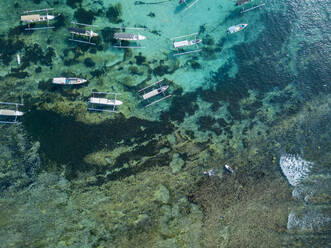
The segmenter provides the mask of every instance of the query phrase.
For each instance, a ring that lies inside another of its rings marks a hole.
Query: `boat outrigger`
[[[96,45],[95,43],[91,42],[91,39],[98,36],[99,35],[92,30],[86,30],[85,28],[75,27],[71,27],[67,30],[71,33],[72,37],[68,40],[80,43],[88,44],[92,45]],[[94,25],[90,25],[81,23],[72,22],[75,26],[94,27],[95,27]],[[77,39],[73,38],[76,36],[83,37],[87,37],[88,39],[88,41],[81,39]]]
[[[53,78],[53,84],[66,85],[77,85],[82,84],[88,81],[86,79],[76,78],[71,78],[59,77],[57,78]]]
[[[116,111],[116,107],[121,105],[124,103],[123,102],[116,99],[116,98],[119,93],[98,92],[92,92],[92,97],[89,98],[88,103],[91,104],[91,107],[87,109],[92,111],[107,112],[111,112],[118,113],[118,111]],[[110,99],[106,98],[107,95],[114,95],[114,99]],[[96,95],[104,95],[105,97],[96,97]],[[101,107],[111,107],[111,109],[105,109]],[[97,107],[93,106],[95,105],[99,105]]]
[[[179,0],[179,4],[185,4],[186,6],[184,10],[185,11],[194,6],[199,0],[195,0],[191,3],[187,3],[191,1],[189,0]]]
[[[228,28],[228,33],[232,34],[242,30],[246,28],[248,25],[249,24],[237,24],[239,25],[232,26]]]
[[[36,30],[51,29],[55,28],[54,26],[50,26],[50,21],[55,19],[56,16],[52,15],[50,15],[47,13],[51,10],[55,10],[52,8],[45,8],[47,9],[34,10],[24,11],[23,13],[29,15],[23,15],[21,16],[21,20],[22,22],[27,24],[28,25],[26,29],[25,27],[25,30]],[[31,24],[35,23],[39,23],[41,22],[47,22],[47,25],[48,26],[31,28]],[[35,14],[38,12],[47,12],[43,15],[39,14]]]
[[[240,12],[240,13],[244,13],[250,11],[261,7],[265,5],[265,3],[261,3],[263,4],[255,5],[247,9],[245,9],[243,8]]]
[[[2,118],[0,119],[0,123],[3,124],[11,124],[18,123],[17,119],[19,118],[17,117],[23,116],[24,113],[18,110],[19,106],[23,106],[23,104],[8,102],[0,102],[0,105],[15,105],[16,107],[16,109],[15,110],[9,109],[0,109],[0,115]],[[5,118],[6,118],[6,120],[2,119]]]
[[[169,85],[161,86],[161,82],[165,79],[163,79],[146,87],[138,91],[139,93],[142,92],[143,92],[143,96],[142,94],[143,99],[148,101],[148,103],[145,107],[151,106],[152,105],[156,103],[166,99],[170,97],[172,95],[166,95],[165,92],[169,87]],[[150,101],[150,99],[155,97],[160,94],[163,94],[163,97],[154,101]],[[147,89],[153,89],[150,91],[146,92]],[[154,89],[152,88],[156,86],[159,88]]]
[[[178,52],[173,55],[176,56],[183,55],[197,52],[201,51],[201,50],[198,45],[198,44],[202,42],[202,40],[197,38],[198,33],[194,33],[192,34],[187,35],[171,38],[170,40],[174,41],[173,42],[173,46],[177,51]],[[183,49],[191,46],[196,46],[196,49],[188,51],[184,51]],[[185,37],[194,37],[193,39],[179,40],[177,40]],[[182,50],[180,53],[180,49]]]
[[[146,36],[144,36],[138,33],[139,34],[133,33],[125,33],[125,30],[129,29],[136,30],[146,30],[146,28],[135,28],[121,27],[121,31],[123,32],[115,32],[114,35],[114,39],[119,41],[119,45],[115,45],[112,47],[119,48],[135,48],[133,49],[140,48],[144,48],[146,47],[135,45],[137,46],[123,45],[122,46],[122,41],[138,41],[145,40],[146,38]]]

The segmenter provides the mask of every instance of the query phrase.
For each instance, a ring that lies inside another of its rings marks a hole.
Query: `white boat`
[[[200,44],[202,40],[200,39],[196,39],[192,40],[186,40],[175,42],[174,43],[174,48],[181,48],[190,46],[199,44],[199,42]]]
[[[146,87],[138,91],[139,92],[143,92],[143,96],[142,94],[143,99],[148,101],[148,104],[144,107],[147,107],[164,100],[170,97],[172,95],[166,95],[165,91],[170,87],[167,85],[161,86],[161,82],[165,79],[163,79]],[[160,94],[161,94],[164,96],[156,100],[150,99],[155,97]],[[152,88],[158,85],[158,88],[154,89]],[[148,92],[146,93],[147,90]],[[152,90],[150,90],[151,88]],[[150,91],[148,91],[149,89]],[[151,100],[153,101],[150,101]]]
[[[72,28],[68,28],[68,31],[73,34],[81,36],[92,37],[90,38],[94,37],[96,37],[99,35],[91,30],[87,30],[80,28],[70,27]]]
[[[71,23],[76,26],[68,28],[68,30],[71,34],[72,35],[70,39],[69,40],[71,41],[88,44],[92,45],[96,45],[96,43],[91,42],[92,38],[95,37],[99,36],[99,35],[91,29],[96,26],[87,24],[82,23],[72,22]],[[87,37],[88,39],[88,41],[83,39],[76,38],[74,38],[78,36],[79,37]],[[85,29],[89,26],[90,30]],[[79,27],[76,27],[77,25]],[[80,28],[83,27],[85,28]]]
[[[20,56],[21,55],[17,54],[17,62],[19,66],[21,62]]]
[[[53,78],[53,84],[68,85],[76,85],[81,84],[87,82],[87,80],[86,79],[76,78],[70,78],[60,77],[58,78]]]
[[[116,99],[118,94],[119,96],[120,94],[119,93],[99,92],[92,92],[92,96],[89,98],[88,103],[92,106],[87,109],[92,111],[107,112],[113,112],[117,113],[116,107],[121,105],[124,103],[121,101]],[[106,98],[107,95],[113,95],[114,97],[115,98],[111,99]],[[97,96],[102,95],[105,97],[103,97],[94,97],[97,95]],[[95,105],[103,105],[101,106],[93,106]],[[109,110],[109,106],[111,106],[110,108]]]
[[[18,110],[19,106],[23,106],[23,104],[8,102],[0,102],[1,105],[15,105],[15,109],[0,109],[0,116],[3,116],[3,118],[0,118],[0,123],[3,124],[11,124],[18,123],[17,119],[22,116],[23,116],[24,113]]]
[[[43,15],[38,14],[35,14],[31,15],[25,15],[21,16],[21,20],[22,22],[31,23],[35,23],[39,22],[48,21],[55,19],[55,16],[53,15],[47,15],[49,14]]]
[[[90,99],[89,97],[89,102],[92,104],[108,105],[113,106],[118,106],[123,104],[123,102],[119,100],[114,99],[100,98],[95,97],[91,97]]]
[[[146,100],[157,95],[162,93],[166,91],[169,87],[170,86],[166,85],[151,91],[145,94],[143,94],[143,99]]]
[[[23,116],[24,113],[20,111],[14,110],[4,109],[0,109],[0,115],[3,116],[7,116],[14,117]]]
[[[46,9],[35,10],[27,11],[26,11],[23,13],[28,15],[22,15],[21,17],[21,21],[25,23],[27,23],[28,27],[24,30],[36,30],[49,29],[56,28],[53,26],[51,27],[49,22],[53,20],[57,17],[53,15],[49,15],[48,13],[50,10],[54,10],[53,8],[49,9],[48,8]],[[42,22],[47,22],[47,26],[31,28],[30,25],[34,23],[39,23]],[[40,14],[36,14],[36,12],[44,12],[46,13],[42,15]]]
[[[114,39],[119,40],[136,41],[141,40],[145,40],[146,38],[147,37],[139,34],[131,33],[115,33],[114,35]]]
[[[202,42],[202,40],[197,38],[198,33],[192,33],[192,34],[175,37],[170,39],[171,40],[173,41],[173,47],[178,51],[173,56],[183,55],[198,52],[202,51],[201,50],[198,45]],[[196,48],[193,50],[186,50],[185,52],[184,48],[191,47],[191,46],[195,46]],[[182,38],[187,37],[193,37],[194,35],[194,39],[188,39],[182,40]]]
[[[228,165],[224,165],[224,167],[228,172],[232,173],[235,171]]]
[[[237,24],[239,25],[235,25],[228,28],[228,33],[232,34],[242,30],[246,28],[248,25],[249,24]]]

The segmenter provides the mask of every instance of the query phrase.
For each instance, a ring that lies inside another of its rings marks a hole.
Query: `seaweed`
[[[199,107],[196,102],[195,102],[197,98],[197,94],[194,92],[187,93],[181,96],[182,92],[181,88],[173,92],[173,96],[172,100],[171,105],[168,112],[162,112],[161,115],[161,120],[166,121],[172,120],[174,121],[183,122],[185,117],[188,115],[189,116],[194,114],[199,108]]]
[[[121,22],[122,22],[122,18],[121,20],[120,18],[122,14],[122,7],[121,3],[117,3],[116,5],[111,5],[106,12],[106,16],[109,20],[112,23],[117,24]]]
[[[95,66],[95,62],[90,58],[86,58],[84,61],[84,65],[87,67],[94,67]]]
[[[7,76],[19,78],[21,79],[25,78],[29,76],[29,73],[20,71],[16,71],[11,73]]]
[[[111,44],[115,44],[117,42],[114,38],[114,36],[115,30],[113,28],[107,27],[103,29],[102,28],[101,33],[102,37],[105,43],[106,42],[111,42]]]
[[[12,59],[12,56],[24,47],[24,43],[22,41],[18,40],[6,39],[0,38],[0,59],[5,65],[9,65]]]
[[[92,76],[93,77],[100,77],[103,73],[104,75],[104,70],[102,69],[97,69],[95,70],[90,73]]]
[[[63,14],[59,14],[61,15],[58,15],[55,19],[54,25],[55,29],[56,30],[60,28],[65,26],[65,16]]]
[[[41,67],[37,67],[35,70],[36,73],[41,73],[42,72],[42,68]]]
[[[138,56],[135,56],[136,62],[137,65],[141,65],[146,61],[146,57],[142,56],[142,54],[140,51]]]
[[[154,69],[153,71],[155,75],[162,76],[169,73],[169,66],[161,64],[155,68]]]
[[[95,18],[93,11],[90,10],[88,11],[82,8],[79,8],[79,9],[75,11],[74,16],[76,20],[80,23],[88,24],[92,24],[92,23]]]
[[[106,148],[111,150],[117,147],[119,142],[123,142],[123,145],[129,145],[138,144],[138,148],[144,142],[151,140],[158,134],[166,135],[173,131],[173,125],[167,122],[148,121],[140,119],[134,117],[126,119],[121,116],[113,120],[109,120],[93,126],[76,121],[73,116],[62,116],[54,112],[42,110],[36,110],[32,105],[31,111],[24,116],[23,122],[27,129],[33,138],[40,141],[40,151],[46,155],[45,159],[49,159],[62,164],[67,164],[68,179],[72,179],[76,176],[78,171],[85,171],[91,168],[83,162],[83,158],[88,154]],[[47,87],[46,82],[40,83],[39,87]],[[48,132],[54,128],[58,131],[56,132]],[[140,148],[148,152],[143,146]],[[50,163],[41,163],[45,166]],[[55,145],[60,143],[61,146]]]
[[[72,8],[78,8],[76,7],[81,6],[83,0],[66,0],[66,4]]]

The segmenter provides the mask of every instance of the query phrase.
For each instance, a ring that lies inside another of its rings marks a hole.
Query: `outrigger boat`
[[[121,28],[122,32],[115,32],[114,35],[114,39],[118,40],[119,41],[119,45],[115,45],[112,47],[119,48],[146,48],[142,46],[128,46],[122,45],[122,41],[139,41],[147,39],[145,38],[147,37],[140,34],[131,33],[127,33],[123,32],[127,29],[142,30],[146,30],[146,28],[133,28],[123,27]]]
[[[96,34],[91,28],[91,30],[87,30],[83,28],[73,27],[68,28],[68,30],[72,35],[71,39],[68,40],[72,41],[86,44],[95,45],[97,44],[91,42],[91,39],[98,36],[97,32]],[[96,26],[92,25],[91,25],[80,23],[73,22],[71,23],[77,26],[94,27]],[[83,37],[88,37],[88,41],[81,39],[77,39],[73,38],[76,36]]]
[[[228,28],[228,33],[232,34],[242,30],[246,28],[248,25],[249,24],[237,24],[239,25],[232,26]]]
[[[191,1],[189,0],[180,0],[179,3],[180,4],[185,4],[186,6],[184,10],[185,11],[194,6],[199,0],[195,0],[191,3],[188,4],[187,2]]]
[[[5,118],[9,118],[12,119],[8,121],[2,120],[0,120],[0,123],[5,124],[11,124],[18,123],[17,119],[19,118],[17,117],[23,116],[24,113],[18,110],[19,105],[20,106],[23,106],[23,104],[8,102],[0,102],[1,105],[15,105],[16,107],[16,109],[15,110],[9,109],[0,109],[0,116]]]
[[[169,85],[161,86],[161,82],[165,79],[163,79],[146,87],[138,91],[139,93],[142,92],[143,92],[143,96],[142,94],[143,99],[148,101],[148,103],[145,107],[151,106],[152,105],[165,99],[170,97],[172,95],[166,95],[165,92],[169,87]],[[151,102],[150,99],[158,95],[163,93],[163,97],[154,101]],[[146,90],[149,89],[151,88],[153,89],[147,93]],[[154,89],[151,87],[155,87],[155,85],[158,85],[156,89]]]
[[[29,15],[22,15],[21,17],[21,21],[25,23],[27,23],[28,27],[24,29],[27,30],[38,30],[49,29],[56,28],[53,26],[48,26],[50,25],[49,21],[54,20],[56,16],[47,14],[49,13],[47,12],[54,9],[53,8],[49,9],[47,8],[45,9],[37,10],[25,11],[22,13],[27,14],[31,14]],[[41,22],[47,22],[47,26],[43,27],[41,27],[31,28],[30,25],[34,23],[38,23]],[[46,14],[44,15],[37,14],[33,14],[31,13],[36,13],[38,12],[46,12]]]
[[[177,53],[173,56],[183,55],[191,53],[193,53],[201,51],[201,50],[198,45],[198,44],[202,42],[202,40],[197,38],[198,33],[194,33],[192,34],[187,35],[171,38],[170,40],[174,41],[173,42],[173,46],[177,51]],[[183,49],[191,46],[196,46],[196,48],[195,50],[187,51],[180,52],[179,49]],[[194,36],[194,39],[184,40],[182,40],[178,41],[178,39],[186,37],[191,37]]]
[[[86,79],[76,78],[71,78],[59,77],[57,78],[53,78],[53,84],[66,85],[75,85],[82,84],[88,81]]]
[[[116,111],[116,107],[122,105],[123,103],[123,102],[116,99],[117,95],[119,95],[119,93],[115,93],[99,92],[92,92],[92,97],[89,98],[88,103],[92,105],[92,107],[87,109],[92,111],[109,112],[113,112],[117,113],[119,111]],[[102,98],[94,96],[96,95],[114,95],[114,99],[109,99],[105,97]],[[113,108],[111,109],[104,109],[100,107],[94,107],[94,105],[104,106],[107,107],[107,106]]]

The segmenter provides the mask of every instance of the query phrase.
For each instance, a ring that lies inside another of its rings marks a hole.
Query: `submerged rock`
[[[171,170],[172,168],[172,173],[176,174],[176,173],[180,172],[185,163],[183,159],[182,159],[178,153],[174,153],[172,160],[170,164]]]
[[[160,202],[164,204],[167,204],[170,198],[170,194],[168,189],[163,185],[160,185],[158,189],[154,194],[154,198],[155,200]]]

